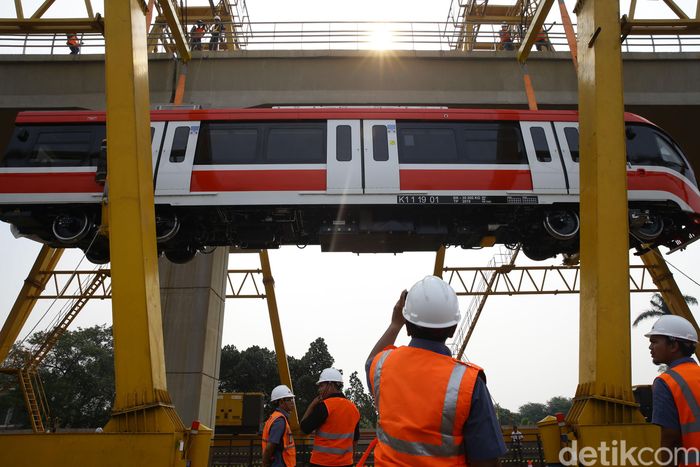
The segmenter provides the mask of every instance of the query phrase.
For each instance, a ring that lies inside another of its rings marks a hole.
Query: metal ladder
[[[496,268],[507,266],[513,266],[520,250],[520,246],[515,247],[517,248],[512,249],[500,247],[498,252],[493,256],[489,262],[487,267],[494,268],[488,275],[488,277],[481,275],[481,279],[473,290],[484,294],[473,296],[458,326],[455,336],[449,346],[452,352],[453,357],[467,362],[464,351],[489,295],[487,292],[493,289],[495,279],[498,276]],[[458,272],[452,271],[448,279],[449,284],[455,279],[460,280]]]

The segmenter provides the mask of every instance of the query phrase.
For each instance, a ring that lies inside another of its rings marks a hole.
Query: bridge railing
[[[273,22],[227,23],[224,37],[215,53],[225,53],[232,50],[263,51],[288,50],[347,50],[448,51],[452,50],[493,51],[504,51],[504,46],[499,38],[499,25],[483,25],[467,29],[445,22],[358,22],[336,21],[332,22]],[[51,55],[66,55],[70,53],[65,34],[0,34],[0,55],[34,54]],[[623,52],[673,52],[677,53],[700,52],[700,35],[676,35],[670,36],[636,35],[627,37],[623,43]],[[539,45],[542,52],[569,50],[563,28],[560,24],[547,25],[547,41]],[[162,31],[148,35],[149,51],[157,53],[175,53],[167,28],[152,28]],[[104,54],[104,36],[96,33],[78,35],[81,45],[79,54]],[[521,32],[518,27],[512,27],[513,48],[518,48]],[[202,41],[201,51],[208,52],[211,34],[207,32]]]

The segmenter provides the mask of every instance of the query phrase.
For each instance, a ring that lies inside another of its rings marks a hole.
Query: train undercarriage
[[[459,206],[427,205],[376,205],[308,206],[190,207],[157,205],[156,210],[156,234],[159,252],[175,263],[188,262],[199,252],[206,252],[217,246],[229,246],[246,249],[273,249],[285,245],[319,245],[324,252],[395,253],[407,251],[436,251],[441,245],[458,246],[468,249],[500,244],[511,245],[521,244],[524,252],[530,259],[540,261],[561,254],[571,255],[578,252],[580,222],[577,204],[567,205],[534,205],[522,206],[500,205]],[[0,211],[0,219],[12,224],[15,235],[27,237],[54,247],[77,247],[84,251],[90,262],[101,264],[109,261],[109,247],[107,238],[99,234],[101,210],[97,207],[80,205],[40,206],[18,206]],[[665,203],[641,206],[629,205],[630,248],[648,244],[679,248],[695,239],[700,232],[699,224],[676,207]]]

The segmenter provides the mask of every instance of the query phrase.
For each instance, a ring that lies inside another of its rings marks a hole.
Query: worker
[[[378,413],[377,432],[378,443],[375,452],[375,466],[402,465],[420,467],[469,465],[479,467],[500,465],[498,458],[506,453],[505,443],[486,384],[483,370],[476,365],[453,359],[445,341],[453,335],[460,320],[457,295],[448,283],[435,276],[427,276],[411,287],[410,291],[403,291],[394,307],[390,324],[369,355],[366,365],[369,387],[373,394]],[[410,340],[409,346],[393,347],[394,342],[405,323]]]
[[[279,385],[274,388],[271,393],[270,403],[277,406],[266,422],[263,429],[262,440],[262,463],[263,467],[288,467],[296,465],[296,453],[295,444],[291,429],[288,420],[291,413],[294,408],[294,395],[288,386],[284,385]]]
[[[502,50],[510,51],[514,50],[514,46],[511,33],[507,23],[503,22],[501,26],[501,30],[499,32],[499,37]]]
[[[223,44],[219,45],[219,44],[224,42],[225,38],[225,25],[221,22],[221,18],[218,15],[214,17],[214,23],[211,27],[211,32],[209,46],[209,51],[214,51],[219,50],[220,46],[223,50]]]
[[[651,341],[649,346],[653,363],[657,365],[667,365],[667,370],[655,379],[652,387],[653,397],[652,423],[661,426],[661,435],[660,448],[667,448],[680,455],[680,459],[674,459],[680,464],[699,464],[698,449],[700,449],[700,425],[698,421],[700,414],[700,367],[691,357],[695,351],[698,337],[695,327],[687,320],[679,316],[664,315],[655,322],[649,333],[644,335]],[[679,452],[677,448],[686,448]],[[667,456],[671,451],[666,450]],[[689,458],[684,458],[686,453]],[[666,462],[673,460],[669,458]]]
[[[321,373],[317,385],[319,395],[310,403],[300,422],[301,430],[307,434],[316,431],[310,466],[352,466],[354,461],[354,453],[360,435],[359,428],[360,415],[356,405],[345,397],[342,392],[343,378],[341,372],[334,368],[326,368]]]
[[[80,53],[81,45],[83,44],[78,38],[77,33],[70,33],[66,35],[67,37],[66,45],[69,47],[71,56],[72,55]]]
[[[547,32],[541,27],[536,37],[535,45],[538,51],[554,51],[554,50],[549,40]]]
[[[205,26],[204,21],[200,19],[193,26],[190,31],[191,46],[192,50],[202,50],[202,46],[201,42],[206,30]]]

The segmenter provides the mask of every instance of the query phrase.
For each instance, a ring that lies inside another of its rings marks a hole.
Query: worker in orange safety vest
[[[287,385],[279,385],[272,390],[270,402],[276,404],[276,409],[270,416],[264,425],[262,437],[262,463],[263,467],[291,467],[296,466],[296,453],[295,444],[291,429],[288,420],[290,414],[294,408],[294,395]]]
[[[355,404],[346,398],[342,393],[343,377],[339,370],[332,368],[326,368],[321,373],[317,385],[319,395],[310,404],[302,418],[300,425],[303,432],[308,434],[315,431],[314,444],[309,466],[332,466],[349,467],[353,465],[355,448],[360,435],[359,428],[360,413]]]
[[[453,359],[445,341],[453,335],[460,320],[460,313],[456,294],[449,284],[434,276],[427,276],[401,295],[394,307],[390,325],[371,351],[366,364],[369,387],[373,394],[378,414],[375,465],[379,467],[399,465],[417,467],[456,466],[500,466],[498,458],[506,453],[505,443],[486,384],[483,370],[475,365]],[[393,347],[394,342],[405,323],[410,340],[409,346]]]
[[[679,316],[671,315],[664,315],[657,320],[645,337],[649,337],[651,356],[654,364],[667,366],[666,371],[658,376],[653,383],[653,400],[652,423],[661,426],[661,448],[667,448],[666,452],[659,454],[668,455],[673,451],[673,457],[665,460],[673,465],[700,465],[700,389],[700,367],[692,357],[698,341],[698,335],[694,326],[687,320]]]

